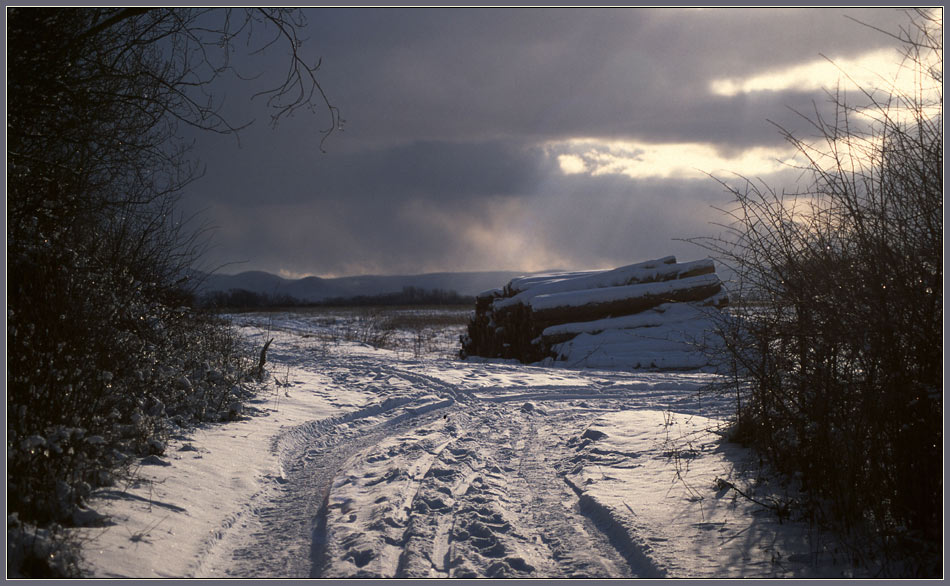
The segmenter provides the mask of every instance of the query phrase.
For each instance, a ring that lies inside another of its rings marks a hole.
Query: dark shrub
[[[817,145],[785,133],[805,159],[812,187],[792,196],[748,180],[742,188],[728,188],[736,199],[726,237],[696,240],[734,270],[732,317],[723,325],[730,390],[737,400],[737,436],[761,449],[779,469],[799,479],[806,496],[807,513],[817,522],[832,525],[856,541],[853,553],[863,562],[883,563],[887,571],[903,575],[938,576],[942,532],[943,278],[942,33],[939,22],[920,11],[909,29],[899,35],[907,51],[905,66],[914,69],[921,84],[911,96],[889,87],[883,102],[879,92],[866,91],[861,110],[833,93],[834,117],[808,116],[818,135]]]

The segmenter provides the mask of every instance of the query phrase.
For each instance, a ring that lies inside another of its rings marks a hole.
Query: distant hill
[[[440,273],[400,276],[363,276],[332,278],[307,277],[300,279],[286,279],[263,271],[250,271],[233,275],[213,274],[204,276],[197,290],[198,295],[214,292],[226,292],[237,288],[270,296],[286,295],[304,301],[321,301],[332,298],[366,296],[375,296],[399,292],[408,287],[427,290],[455,291],[463,296],[473,296],[485,290],[502,287],[513,278],[527,274],[523,272],[501,271]]]

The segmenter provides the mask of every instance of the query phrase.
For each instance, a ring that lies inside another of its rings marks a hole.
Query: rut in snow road
[[[346,474],[336,482],[338,489],[351,484],[345,494],[367,494],[365,501],[330,503],[326,510],[327,546],[317,568],[320,577],[369,576],[412,577],[559,577],[563,576],[618,577],[633,575],[625,561],[577,507],[577,499],[545,459],[551,457],[553,445],[545,445],[532,419],[545,415],[510,405],[461,404],[435,421],[428,421],[401,437],[391,437],[359,453],[349,462]],[[370,489],[384,482],[395,487],[384,492]]]
[[[583,421],[576,406],[560,411],[557,401],[541,403],[482,401],[455,385],[380,362],[372,365],[343,358],[323,362],[321,368],[341,384],[365,379],[369,369],[381,401],[351,414],[324,421],[312,422],[284,432],[275,443],[284,471],[278,496],[249,505],[237,521],[225,531],[201,564],[201,574],[252,577],[623,577],[656,575],[656,571],[621,543],[619,552],[609,538],[609,527],[600,527],[580,510],[578,498],[558,474],[557,468],[574,454],[566,448],[567,440],[581,433]],[[591,411],[599,410],[608,399],[589,399]]]

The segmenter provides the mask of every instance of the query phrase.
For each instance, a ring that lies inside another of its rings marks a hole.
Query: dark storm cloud
[[[219,231],[216,261],[248,260],[241,268],[319,274],[384,273],[487,269],[592,268],[670,254],[704,256],[703,252],[672,239],[708,234],[712,203],[722,203],[723,191],[713,180],[634,179],[621,175],[562,174],[550,144],[569,139],[634,140],[640,143],[709,143],[730,157],[748,147],[783,145],[781,133],[766,120],[792,127],[802,122],[791,109],[809,112],[826,97],[800,87],[727,96],[713,95],[711,81],[759,74],[820,59],[820,53],[837,58],[855,57],[891,43],[890,38],[846,19],[845,14],[891,31],[906,19],[894,9],[327,9],[308,9],[307,58],[323,57],[319,80],[346,121],[345,130],[331,135],[320,153],[320,132],[327,118],[299,115],[270,130],[261,102],[248,99],[261,85],[278,79],[281,55],[272,52],[247,63],[245,74],[262,73],[259,81],[223,84],[228,114],[240,122],[258,118],[258,123],[242,132],[240,150],[231,136],[199,135],[195,151],[207,166],[206,177],[189,192],[188,207],[206,210]]]
[[[751,120],[761,121],[796,97],[776,94],[741,103],[711,98],[707,84],[716,77],[745,75],[818,58],[820,53],[844,58],[888,43],[886,38],[845,18],[847,14],[877,24],[898,14],[895,10],[823,9],[616,9],[314,10],[310,18],[325,60],[324,77],[337,100],[346,105],[347,124],[367,136],[384,140],[400,136],[459,138],[510,136],[557,138],[565,136],[630,136],[666,140],[703,134],[709,139],[775,141],[774,135]],[[713,134],[709,125],[697,129],[696,122],[714,116],[730,132]]]
[[[219,184],[228,186],[206,196],[210,200],[224,200],[234,203],[260,203],[262,195],[268,203],[294,202],[342,198],[355,199],[402,198],[413,197],[466,200],[486,195],[516,195],[533,189],[542,176],[542,154],[539,149],[507,142],[452,143],[437,141],[418,141],[386,148],[374,148],[356,153],[329,153],[318,155],[306,150],[271,150],[253,162],[254,172],[249,176],[235,175],[219,178]],[[220,149],[206,163],[213,168],[225,165],[229,152]]]

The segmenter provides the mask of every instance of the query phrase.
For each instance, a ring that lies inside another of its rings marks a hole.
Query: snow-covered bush
[[[18,512],[22,520],[42,525],[51,522],[68,523],[93,488],[111,483],[135,457],[163,453],[169,430],[202,421],[227,419],[233,402],[246,398],[248,391],[243,382],[250,363],[226,324],[185,307],[172,308],[117,287],[115,282],[100,274],[96,278],[78,271],[61,271],[42,280],[20,278],[17,289],[19,304],[11,304],[8,314],[9,353],[7,455],[9,510]],[[25,289],[28,284],[45,285],[33,290]]]
[[[80,555],[76,544],[64,539],[61,526],[55,524],[48,528],[40,528],[20,521],[16,512],[8,516],[7,560],[8,578],[19,579],[27,577],[34,578],[62,578],[75,576],[79,574]]]
[[[135,456],[162,454],[169,431],[176,425],[234,417],[235,403],[248,393],[242,382],[248,365],[227,325],[192,308],[192,265],[201,255],[207,230],[191,224],[176,211],[180,190],[197,176],[175,127],[178,122],[221,133],[234,130],[217,112],[218,103],[193,94],[225,71],[232,40],[255,24],[278,28],[296,59],[298,16],[286,9],[260,9],[218,15],[219,30],[207,9],[163,8],[19,8],[7,10],[7,344],[7,470],[8,570],[30,576],[75,574],[77,566],[55,528],[90,517],[78,513],[90,491],[113,480]],[[311,68],[297,61],[284,86],[271,90],[276,118],[308,104],[310,95],[322,96]]]
[[[906,51],[905,67],[911,69],[919,86],[909,94],[894,86],[864,91],[860,107],[840,94],[831,94],[832,119],[818,113],[806,118],[817,132],[817,144],[785,133],[805,160],[813,182],[805,192],[792,196],[751,180],[740,188],[727,187],[735,197],[730,237],[698,240],[737,273],[730,287],[734,304],[723,327],[728,352],[722,363],[732,366],[730,391],[738,401],[737,437],[761,448],[778,468],[801,480],[813,519],[855,535],[873,535],[875,544],[855,548],[862,561],[901,562],[900,573],[938,575],[942,528],[943,276],[942,20],[922,10],[912,20],[912,25],[898,34]]]

